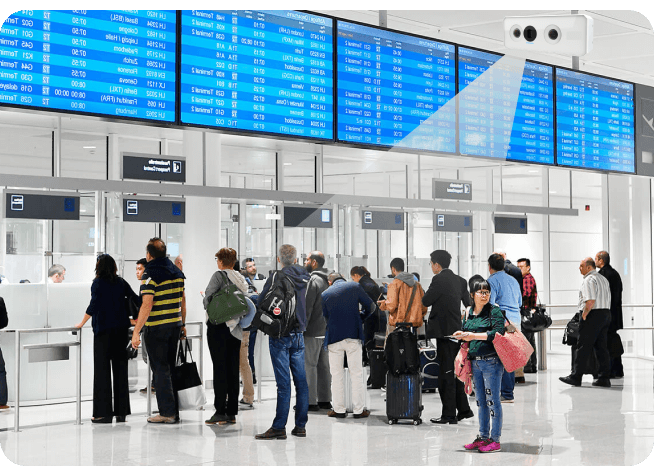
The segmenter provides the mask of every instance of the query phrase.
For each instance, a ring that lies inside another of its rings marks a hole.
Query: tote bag
[[[529,342],[521,332],[505,317],[507,322],[505,334],[496,333],[493,342],[494,347],[504,367],[507,372],[512,372],[525,366],[534,350]]]
[[[189,346],[189,342],[185,339],[178,342],[178,354],[177,363],[172,372],[173,389],[177,392],[178,398],[179,410],[197,410],[202,409],[207,402],[204,389],[198,371],[196,364],[192,359],[191,351]],[[186,360],[189,355],[190,362]]]
[[[472,369],[471,362],[468,358],[469,348],[469,342],[463,342],[460,347],[460,349],[455,359],[454,366],[455,375],[460,381],[464,383],[465,391],[468,396],[472,393]]]

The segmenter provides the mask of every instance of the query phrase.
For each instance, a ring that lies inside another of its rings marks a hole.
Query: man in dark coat
[[[431,265],[434,276],[430,285],[422,300],[424,306],[432,306],[429,316],[426,332],[427,338],[437,338],[437,356],[440,367],[439,385],[438,389],[442,404],[442,415],[440,419],[432,418],[431,422],[441,424],[456,424],[460,420],[473,416],[464,389],[464,384],[455,377],[454,370],[454,362],[461,343],[444,338],[461,329],[461,305],[470,306],[471,302],[466,280],[456,275],[448,268],[451,261],[451,256],[446,250],[436,250],[431,253]]]
[[[595,257],[595,264],[599,269],[599,273],[607,279],[610,285],[611,299],[610,314],[611,312],[611,322],[608,329],[607,339],[611,360],[610,378],[622,378],[624,374],[619,345],[620,339],[617,331],[623,328],[622,303],[622,281],[620,275],[614,268],[610,266],[610,257],[607,251],[599,251]]]

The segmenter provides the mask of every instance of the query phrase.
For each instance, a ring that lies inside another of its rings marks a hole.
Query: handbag
[[[496,333],[493,341],[493,345],[505,369],[509,373],[525,366],[534,350],[530,343],[520,331],[505,317],[507,322],[505,334]]]
[[[468,396],[471,394],[473,389],[472,384],[472,367],[471,362],[468,357],[469,349],[469,342],[463,342],[460,347],[460,349],[455,359],[454,368],[455,375],[460,381],[464,383],[465,392]]]
[[[576,344],[579,337],[580,327],[581,313],[577,312],[573,317],[567,324],[565,328],[562,343],[572,347]]]
[[[201,381],[196,364],[193,360],[188,339],[179,340],[178,347],[177,363],[172,372],[172,379],[173,389],[177,392],[179,409],[182,410],[197,410],[202,409],[207,402],[204,388]],[[190,361],[187,361],[188,354]]]
[[[245,295],[239,290],[237,286],[229,281],[227,273],[221,272],[224,286],[214,293],[207,308],[208,319],[210,323],[216,325],[224,323],[232,319],[246,315],[249,310]]]
[[[539,332],[544,330],[552,325],[552,319],[547,313],[546,308],[540,304],[534,308],[534,312],[532,312],[528,315],[521,315],[521,327],[523,331]]]

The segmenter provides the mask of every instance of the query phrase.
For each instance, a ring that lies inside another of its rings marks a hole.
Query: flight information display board
[[[456,153],[456,110],[453,99],[456,95],[455,68],[455,46],[450,44],[376,28],[337,20],[337,140],[345,142],[368,145],[391,146]]]
[[[557,141],[558,145],[557,165],[613,171],[628,172],[635,172],[634,91],[633,84],[565,69],[556,68]]]
[[[10,16],[4,23],[0,35],[0,104],[5,104],[169,122],[175,122],[176,36],[176,12],[147,10],[119,11],[95,10],[24,10]]]
[[[332,19],[296,11],[210,10],[190,10],[181,12],[181,122],[187,124],[271,133],[285,136],[333,139],[333,75],[332,46],[333,34]]]
[[[526,61],[522,73],[510,70],[511,65],[494,67],[502,55],[462,47],[458,47],[459,113],[459,150],[461,154],[497,158],[522,162],[533,162],[551,165],[555,163],[554,146],[553,67]],[[479,83],[469,87],[476,79],[480,79]]]

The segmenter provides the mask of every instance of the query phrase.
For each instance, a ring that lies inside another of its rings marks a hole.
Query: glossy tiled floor
[[[270,427],[275,408],[273,382],[266,383],[263,402],[253,410],[239,413],[237,425],[208,427],[202,422],[213,412],[182,412],[182,424],[170,426],[148,425],[145,421],[145,398],[137,394],[132,396],[132,414],[125,425],[94,425],[90,423],[91,402],[83,403],[83,426],[73,426],[74,404],[21,409],[21,423],[26,425],[20,433],[12,432],[13,416],[11,411],[0,414],[0,443],[5,454],[12,462],[25,466],[42,465],[216,465],[220,464],[271,465],[421,465],[472,465],[483,464],[542,465],[634,465],[646,460],[653,448],[654,430],[653,361],[625,359],[626,378],[614,382],[611,389],[591,387],[591,377],[586,375],[581,388],[570,387],[558,381],[558,376],[567,375],[568,355],[549,355],[550,371],[527,375],[528,383],[516,387],[516,403],[503,405],[504,421],[501,452],[486,455],[464,451],[462,446],[477,435],[477,417],[454,425],[431,425],[428,418],[440,415],[439,395],[424,395],[424,424],[417,427],[408,424],[388,426],[384,414],[384,394],[378,390],[368,390],[372,417],[364,420],[328,418],[324,413],[310,413],[306,439],[290,437],[285,441],[254,441],[253,435]]]

